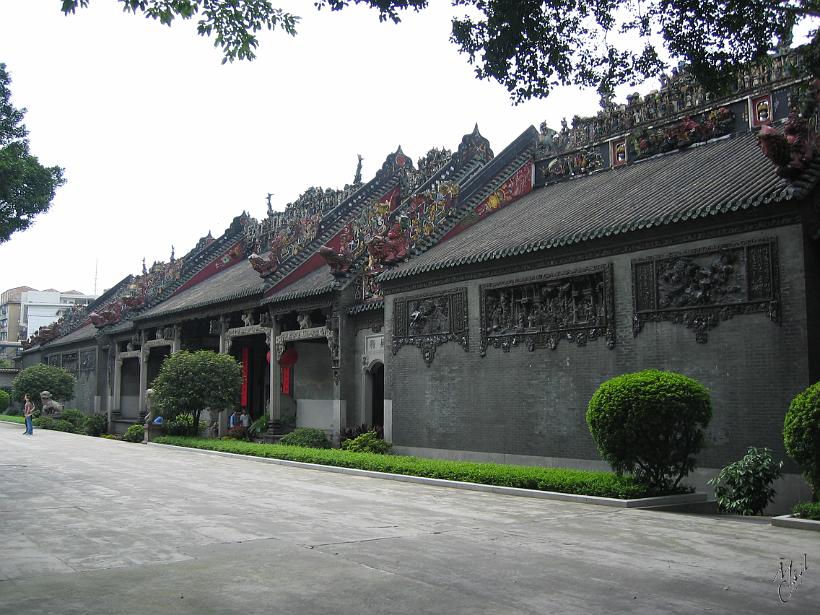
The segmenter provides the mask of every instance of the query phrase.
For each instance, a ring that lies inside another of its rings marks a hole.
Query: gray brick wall
[[[396,355],[386,352],[388,378],[386,397],[393,400],[393,442],[400,446],[581,459],[599,458],[584,418],[588,400],[602,381],[617,375],[649,368],[673,370],[698,379],[711,390],[714,409],[707,448],[699,457],[699,465],[717,467],[742,456],[748,446],[769,446],[783,459],[782,422],[791,397],[809,384],[803,238],[801,226],[795,225],[596,259],[556,267],[431,287],[428,291],[468,286],[470,352],[466,352],[453,341],[438,347],[431,367],[425,366],[418,347],[402,347]],[[707,344],[696,343],[694,331],[670,322],[647,323],[640,334],[633,338],[631,260],[641,257],[768,237],[778,237],[782,310],[782,324],[776,324],[763,314],[738,315],[710,330]],[[508,354],[490,346],[484,358],[479,355],[479,285],[605,263],[613,263],[617,344],[611,351],[602,337],[581,347],[561,339],[556,349],[513,347]],[[392,297],[423,293],[419,290],[387,296],[386,337],[392,332]]]

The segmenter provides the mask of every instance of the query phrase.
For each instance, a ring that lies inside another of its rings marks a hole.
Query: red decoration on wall
[[[241,407],[247,407],[248,403],[248,387],[249,365],[249,357],[250,349],[246,347],[242,349],[242,375],[241,398]]]
[[[223,270],[233,266],[244,260],[244,253],[242,241],[239,241],[224,253],[219,256],[177,289],[174,294],[196,285],[215,274]]]
[[[291,367],[280,367],[280,389],[281,393],[287,395],[291,395]]]

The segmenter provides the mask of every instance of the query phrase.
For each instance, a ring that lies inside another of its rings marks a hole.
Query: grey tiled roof
[[[357,304],[349,308],[346,312],[350,315],[354,315],[374,311],[379,311],[384,309],[384,302],[383,298],[378,300],[372,301],[365,303]]]
[[[44,348],[50,348],[68,345],[79,342],[93,340],[97,333],[97,328],[90,323],[89,323],[64,336],[42,346]]]
[[[182,291],[154,307],[147,310],[138,315],[136,320],[142,320],[164,316],[256,295],[261,295],[265,283],[246,259],[239,263],[210,277],[198,284]]]
[[[816,166],[799,181],[790,182],[777,175],[775,167],[758,147],[755,133],[746,133],[646,160],[627,166],[539,188],[455,236],[381,276],[381,282],[440,269],[501,258],[635,231],[803,197],[810,191],[818,176]]]
[[[320,295],[333,290],[338,287],[337,281],[330,272],[329,266],[322,264],[319,268],[305,275],[297,280],[292,284],[278,291],[273,295],[262,302],[263,304],[278,303],[301,298]]]

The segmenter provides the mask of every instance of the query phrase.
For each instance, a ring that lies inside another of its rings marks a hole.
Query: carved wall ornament
[[[645,322],[667,321],[683,325],[694,330],[697,343],[707,343],[709,330],[738,314],[763,313],[776,323],[780,322],[779,273],[776,238],[760,241],[741,242],[633,260],[632,265],[634,314],[633,319],[633,336],[639,335]]]
[[[554,350],[561,339],[583,346],[589,341],[603,336],[611,350],[616,344],[615,334],[613,268],[610,264],[573,271],[541,276],[517,281],[484,285],[480,286],[480,354],[485,357],[487,347],[491,345],[508,353],[513,346],[524,345],[532,352],[538,347],[546,347]]]
[[[96,351],[92,349],[93,350],[86,350],[80,351],[80,363],[79,368],[80,372],[92,372],[95,370],[96,356]]]
[[[454,341],[463,347],[465,351],[469,351],[467,300],[467,288],[460,288],[439,294],[414,297],[402,297],[394,300],[393,317],[392,354],[396,354],[402,346],[413,345],[420,348],[426,365],[430,366],[434,358],[437,347],[450,341]]]

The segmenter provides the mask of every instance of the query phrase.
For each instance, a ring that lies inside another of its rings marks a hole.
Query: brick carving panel
[[[449,292],[433,295],[395,299],[393,314],[394,327],[392,339],[392,354],[396,354],[403,345],[414,345],[421,349],[425,364],[429,367],[434,359],[436,348],[445,343],[453,341],[462,346],[465,351],[469,351],[467,304],[467,288],[460,288]]]
[[[708,342],[708,331],[723,321],[740,314],[763,313],[776,323],[780,322],[779,274],[776,238],[762,241],[740,242],[634,260],[632,264],[633,290],[633,335],[637,337],[646,322],[667,321],[683,325],[694,330],[697,343]]]
[[[583,346],[589,341],[603,336],[611,350],[615,345],[613,278],[612,264],[498,284],[480,286],[481,356],[485,356],[487,347],[491,345],[508,353],[512,347],[523,344],[532,352],[538,347],[546,347],[554,350],[561,339]]]

